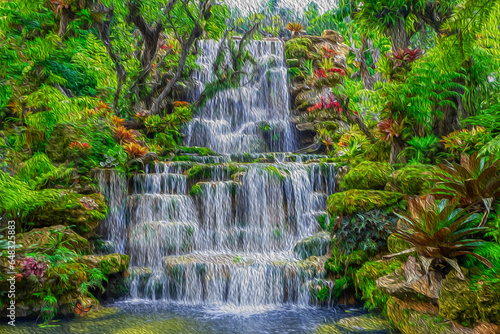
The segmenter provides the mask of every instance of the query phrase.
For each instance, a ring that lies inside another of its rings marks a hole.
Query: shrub
[[[461,271],[456,258],[462,255],[471,255],[489,267],[493,266],[486,258],[474,252],[475,248],[482,246],[486,242],[476,239],[467,238],[476,233],[486,231],[487,227],[470,227],[470,223],[480,216],[475,213],[468,213],[465,209],[457,208],[458,200],[450,201],[444,199],[436,202],[433,196],[428,195],[418,199],[411,199],[409,203],[409,214],[395,214],[409,224],[408,229],[389,227],[397,237],[409,243],[412,247],[402,252],[385,256],[387,258],[416,251],[426,274],[436,265],[448,264],[457,271],[457,277],[465,279]]]
[[[386,226],[395,226],[398,218],[392,214],[388,214],[381,210],[377,209],[371,211],[355,214],[342,218],[340,225],[335,232],[336,238],[341,249],[347,254],[357,250],[367,251],[374,254],[378,253],[382,248],[386,247],[386,241],[389,235],[389,231]]]
[[[367,189],[383,190],[387,182],[392,171],[390,164],[381,162],[377,162],[365,161],[353,168],[342,178],[341,185],[342,188],[351,189],[362,189],[369,190]]]

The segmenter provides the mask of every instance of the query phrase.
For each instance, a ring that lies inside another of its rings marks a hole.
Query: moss
[[[129,256],[127,255],[115,253],[116,254],[102,255],[89,255],[81,257],[80,260],[82,263],[86,264],[88,268],[98,268],[106,275],[115,274],[120,272],[124,272],[128,267],[129,263]]]
[[[399,193],[375,190],[349,190],[347,191],[334,194],[328,197],[327,209],[330,216],[334,217],[338,215],[352,214],[353,213],[372,210],[376,208],[392,208],[396,207],[403,208],[407,205],[403,200],[403,194]]]
[[[392,324],[399,329],[402,333],[409,334],[447,334],[456,333],[456,331],[451,328],[450,324],[437,314],[437,308],[430,304],[412,301],[412,302],[400,300],[394,297],[389,297],[387,304],[387,315]]]
[[[203,191],[200,185],[198,183],[194,185],[193,185],[191,189],[190,194],[192,196],[202,196],[203,192]]]
[[[269,174],[277,179],[281,180],[283,179],[283,175],[281,173],[279,169],[274,166],[268,166],[263,169],[269,173]]]
[[[45,254],[51,255],[58,246],[62,246],[72,251],[81,251],[88,247],[88,241],[67,227],[60,225],[54,226],[41,228],[37,228],[25,233],[16,235],[16,241],[21,247],[18,251],[27,253],[33,251],[38,248],[43,249]]]
[[[389,176],[392,172],[392,168],[388,163],[365,161],[353,168],[342,178],[341,187],[348,190],[353,189],[369,190],[370,189],[383,190],[387,182]]]
[[[431,165],[423,165],[420,164],[416,165],[408,165],[399,170],[394,171],[388,178],[387,183],[384,190],[400,192],[409,195],[414,195],[423,193],[425,190],[430,189],[433,185],[429,180],[435,167]]]
[[[311,40],[307,38],[295,38],[286,42],[286,59],[297,59],[309,57],[308,56],[312,48],[313,44]]]
[[[205,147],[178,147],[178,152],[176,153],[194,154],[204,156],[210,156],[217,155],[216,153],[209,148]]]
[[[229,177],[238,171],[238,166],[231,164],[196,164],[188,170],[188,179],[192,179],[201,180],[208,179],[212,178],[212,173],[216,172],[217,173],[221,173],[226,175]]]
[[[102,194],[98,194],[84,195],[72,193],[68,193],[63,195],[58,202],[48,205],[41,209],[34,211],[32,215],[32,220],[36,226],[42,226],[61,225],[70,226],[74,225],[73,229],[78,233],[85,236],[93,232],[101,220],[105,219],[107,215],[107,207]]]
[[[321,232],[302,240],[297,243],[294,248],[294,252],[299,258],[305,259],[311,256],[322,256],[326,254],[330,245],[331,237],[330,233],[326,232]]]
[[[364,306],[370,310],[375,309],[382,310],[382,314],[386,314],[386,306],[389,295],[388,295],[377,288],[376,281],[378,278],[389,274],[393,272],[403,264],[399,261],[394,259],[386,262],[374,261],[364,263],[362,267],[356,272],[355,284],[356,288],[360,293],[360,297],[365,301]]]

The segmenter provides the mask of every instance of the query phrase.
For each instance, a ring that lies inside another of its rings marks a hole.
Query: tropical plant
[[[124,144],[124,146],[123,146],[129,157],[134,158],[139,158],[145,155],[148,151],[148,149],[135,142],[130,142],[132,143]]]
[[[402,150],[401,155],[406,155],[410,160],[409,162],[414,164],[423,163],[432,163],[432,157],[437,153],[438,147],[438,143],[439,139],[434,135],[430,135],[425,137],[414,137],[407,141],[408,146]]]
[[[450,200],[456,198],[461,206],[465,207],[473,205],[482,205],[489,213],[493,200],[500,196],[500,175],[498,166],[500,159],[494,162],[486,157],[481,157],[475,152],[471,157],[464,156],[460,164],[452,162],[448,162],[438,165],[440,172],[435,172],[433,182],[437,185],[432,189],[428,191],[438,199],[446,199]]]
[[[441,142],[443,143],[446,150],[454,157],[459,157],[464,154],[470,155],[472,153],[480,151],[492,138],[491,134],[483,127],[476,126],[471,129],[473,130],[466,129],[458,130],[453,132],[442,138]]]
[[[486,265],[491,268],[492,264],[485,258],[475,253],[474,249],[484,244],[484,240],[468,238],[478,232],[487,232],[487,227],[470,227],[480,215],[458,207],[458,200],[450,201],[444,198],[437,202],[431,194],[420,198],[413,198],[409,200],[409,213],[395,213],[408,227],[398,227],[388,226],[395,236],[411,245],[413,247],[398,253],[384,256],[385,260],[399,255],[416,252],[426,275],[428,275],[431,268],[439,269],[440,265],[449,265],[456,270],[458,278],[465,279],[456,259],[463,255],[471,255]]]
[[[292,22],[294,23],[288,23],[285,28],[293,33],[298,33],[303,31],[305,27],[300,23]]]

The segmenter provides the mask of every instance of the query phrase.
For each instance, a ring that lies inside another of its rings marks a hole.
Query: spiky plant
[[[433,181],[437,186],[429,191],[438,199],[446,199],[450,200],[456,198],[461,206],[480,205],[484,205],[488,212],[494,199],[500,197],[500,175],[498,167],[500,160],[492,162],[485,157],[480,157],[475,153],[469,157],[464,155],[460,164],[451,162],[437,165],[441,171],[436,173]]]
[[[295,33],[300,33],[305,27],[300,23],[292,22],[294,23],[288,23],[286,27],[286,29],[292,32],[292,34]]]
[[[143,156],[147,153],[148,153],[148,149],[135,142],[131,142],[131,143],[126,144],[123,146],[127,153],[131,158],[139,158]]]
[[[486,265],[491,268],[492,264],[485,258],[473,252],[476,248],[485,244],[483,240],[470,238],[471,235],[488,230],[484,227],[470,227],[470,223],[477,218],[479,214],[458,207],[458,200],[451,201],[444,199],[437,201],[430,194],[423,197],[409,200],[409,212],[405,214],[395,214],[407,224],[408,228],[387,226],[395,236],[412,245],[412,247],[399,253],[383,256],[387,259],[406,253],[417,252],[419,259],[426,274],[438,265],[449,265],[456,270],[458,278],[465,279],[456,258],[463,255],[471,255]]]

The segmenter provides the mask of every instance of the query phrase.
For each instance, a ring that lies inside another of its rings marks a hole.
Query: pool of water
[[[270,334],[299,334],[354,333],[344,329],[336,328],[332,331],[331,327],[325,328],[326,325],[331,325],[343,318],[362,315],[364,313],[357,309],[325,308],[284,306],[245,308],[229,306],[215,307],[198,307],[168,303],[164,304],[128,301],[116,303],[98,311],[90,312],[85,318],[77,318],[71,317],[58,319],[58,327],[46,328],[37,327],[34,319],[17,319],[15,328],[4,325],[0,326],[0,333],[43,333],[71,334],[75,333],[96,334],[108,333],[113,334]],[[364,333],[389,333],[386,331],[363,331]]]

